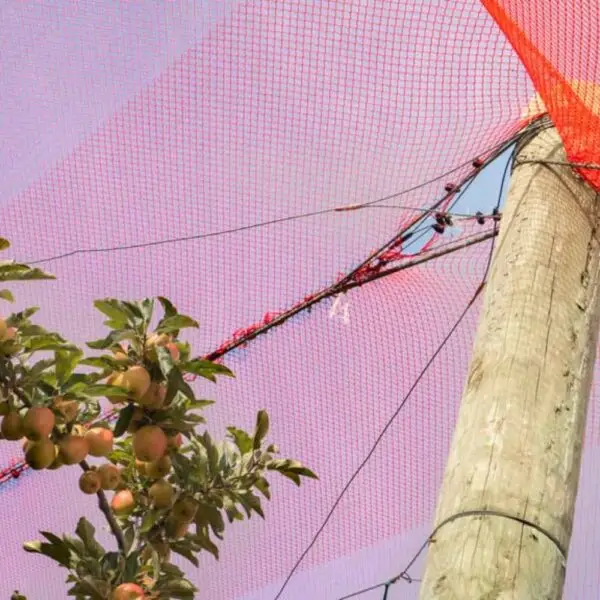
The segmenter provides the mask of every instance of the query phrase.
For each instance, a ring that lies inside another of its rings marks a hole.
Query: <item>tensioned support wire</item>
[[[388,201],[444,178],[471,163],[475,170],[455,186],[447,187],[445,195],[428,208],[419,209],[421,213],[391,239],[372,253],[354,269],[330,286],[313,295],[308,296],[287,310],[279,313],[267,313],[261,323],[234,332],[233,337],[202,358],[209,360],[218,360],[235,349],[242,347],[260,335],[286,322],[294,316],[304,311],[309,312],[314,305],[328,298],[400,271],[485,241],[496,235],[495,221],[499,215],[489,215],[494,223],[494,228],[481,234],[468,236],[453,243],[442,244],[433,250],[422,251],[413,256],[404,256],[401,264],[386,268],[386,261],[376,260],[389,249],[393,249],[412,236],[411,244],[430,231],[430,226],[418,227],[428,216],[441,212],[439,208],[445,205],[444,215],[452,215],[451,209],[484,166],[490,163],[510,147],[523,134],[519,132],[479,155],[488,157],[466,162],[442,175],[403,191],[357,205],[351,205],[351,209],[371,208],[384,201]],[[0,471],[0,486],[20,476],[28,467],[21,459],[13,459],[9,465]],[[79,253],[119,251],[140,245],[132,245],[88,250],[82,249],[51,257],[26,261],[31,264],[35,264],[64,259]],[[231,233],[270,224],[271,221],[235,229],[191,237],[195,239]],[[472,216],[461,213],[455,217],[478,220],[482,224],[487,216],[479,213]],[[189,238],[176,238],[152,242],[143,245],[156,245],[178,241],[186,242]],[[113,408],[99,416],[99,420],[112,420],[116,414]],[[345,210],[343,206],[330,209],[326,212]],[[294,220],[305,215],[289,217]],[[369,268],[375,260],[376,268]]]

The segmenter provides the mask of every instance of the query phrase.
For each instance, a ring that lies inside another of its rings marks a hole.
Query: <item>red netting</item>
[[[101,336],[103,328],[91,305],[94,298],[166,295],[201,322],[201,331],[190,338],[201,355],[229,349],[236,341],[335,283],[435,202],[447,197],[444,208],[472,216],[432,238],[431,219],[398,247],[383,269],[399,267],[414,254],[491,230],[472,218],[477,210],[489,215],[495,205],[504,164],[492,163],[461,198],[443,186],[460,183],[473,172],[472,159],[486,157],[519,127],[536,88],[563,137],[571,161],[597,164],[598,113],[596,107],[598,11],[594,2],[436,0],[427,2],[296,0],[266,1],[23,3],[11,0],[1,7],[0,72],[2,234],[12,239],[14,257],[42,264],[58,281],[14,286],[19,306],[41,304],[40,320],[78,343]],[[231,423],[250,427],[257,408],[270,410],[273,441],[317,471],[322,479],[299,490],[277,481],[266,519],[229,527],[219,563],[203,556],[199,571],[189,571],[204,600],[270,600],[317,531],[337,497],[477,289],[488,258],[489,240],[329,297],[224,356],[238,378],[203,390],[218,403],[206,413],[215,436]],[[427,536],[467,366],[479,306],[476,302],[418,385],[292,579],[281,598],[332,600],[400,573]],[[1,543],[2,596],[18,587],[30,598],[64,598],[64,572],[21,551],[21,541],[36,537],[38,530],[71,531],[83,511],[100,527],[93,502],[76,491],[77,473],[68,471],[0,476],[0,508],[8,528]],[[599,431],[597,393],[590,410],[578,519],[569,564],[567,597],[595,598],[598,567],[595,458]],[[0,464],[19,474],[20,446],[1,443]],[[399,582],[387,599],[417,597],[417,585]],[[598,172],[589,166],[581,172],[596,185]],[[367,203],[365,207],[341,212],[336,207]],[[381,598],[378,590],[360,596],[360,600]],[[419,576],[420,561],[410,575]]]

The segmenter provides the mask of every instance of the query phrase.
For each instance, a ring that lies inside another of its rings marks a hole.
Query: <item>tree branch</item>
[[[118,546],[121,552],[124,554],[126,553],[126,546],[123,532],[116,520],[114,515],[109,505],[104,491],[101,488],[97,493],[99,508],[105,516],[111,530],[117,541]],[[83,471],[89,471],[91,469],[87,461],[83,460],[79,464]]]

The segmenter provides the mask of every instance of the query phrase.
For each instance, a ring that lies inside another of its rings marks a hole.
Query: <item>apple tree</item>
[[[79,488],[82,494],[95,495],[114,539],[114,548],[104,548],[95,537],[95,528],[83,515],[78,519],[73,535],[39,532],[44,539],[24,543],[25,552],[42,554],[67,569],[67,594],[79,600],[142,600],[193,599],[197,590],[171,558],[177,554],[197,566],[199,552],[207,552],[218,558],[226,524],[249,518],[254,512],[264,519],[263,499],[270,499],[269,473],[277,473],[300,485],[302,478],[317,478],[313,472],[298,461],[278,457],[278,448],[267,440],[269,417],[260,409],[252,432],[229,426],[226,438],[218,442],[206,431],[204,411],[213,401],[197,398],[190,381],[198,376],[214,382],[220,377],[234,376],[225,365],[193,357],[190,345],[179,338],[181,330],[199,327],[193,318],[180,313],[166,297],[133,302],[109,298],[96,301],[95,306],[105,317],[106,337],[87,343],[92,355],[33,321],[37,308],[29,308],[0,319],[0,437],[7,442],[22,442],[26,464],[33,470],[80,469]],[[54,279],[42,270],[12,261],[0,261],[0,282]],[[0,289],[0,298],[11,303],[14,299],[10,289]],[[110,409],[103,412],[100,399],[107,398]],[[0,237],[0,250],[10,247],[8,242]],[[25,599],[16,591],[13,600]],[[154,314],[160,306],[160,319]]]

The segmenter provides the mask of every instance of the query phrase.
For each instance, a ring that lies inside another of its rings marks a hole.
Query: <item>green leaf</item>
[[[269,418],[267,412],[264,410],[260,410],[257,414],[257,418],[256,422],[255,431],[253,437],[253,449],[258,450],[260,447],[263,440],[267,434],[269,429]]]
[[[78,522],[75,532],[81,539],[90,555],[98,560],[103,557],[105,553],[104,549],[95,539],[95,529],[92,524],[83,517],[81,517]]]
[[[23,544],[23,548],[26,552],[31,553],[41,553],[41,548],[42,542],[38,540],[34,540],[32,541],[26,542]]]
[[[23,547],[26,552],[42,554],[54,560],[63,566],[70,568],[72,563],[71,554],[67,545],[61,542],[61,544],[55,544],[43,543],[39,541],[34,541],[30,542],[26,542]]]
[[[270,486],[268,482],[264,477],[260,477],[255,483],[254,485],[262,494],[265,498],[269,500],[271,499]]]
[[[176,308],[167,298],[159,296],[157,298],[161,304],[163,308],[164,312],[164,317],[167,318],[174,316],[178,314],[178,312]]]
[[[101,312],[110,318],[110,321],[118,325],[113,329],[125,329],[127,325],[131,325],[134,318],[134,315],[129,308],[120,301],[113,298],[108,298],[101,300],[96,300],[93,305]]]
[[[114,437],[120,437],[128,428],[132,418],[135,409],[135,405],[133,403],[129,403],[125,408],[121,409],[119,417],[114,429]]]
[[[220,536],[224,530],[225,526],[221,511],[214,506],[213,505],[201,503],[197,511],[196,522],[200,521],[209,523],[215,535]]]
[[[187,544],[185,540],[169,544],[172,551],[182,556],[192,563],[194,566],[199,567],[199,562],[190,547],[189,542]]]
[[[159,587],[160,592],[164,593],[166,597],[181,600],[193,600],[197,588],[192,583],[185,579],[178,580],[169,581]],[[164,564],[163,569],[164,571]]]
[[[206,430],[203,435],[198,438],[206,450],[207,454],[208,462],[210,471],[216,475],[219,458],[219,452],[217,448],[213,442],[208,432]]]
[[[192,373],[214,382],[216,381],[216,375],[222,375],[230,377],[235,377],[232,371],[223,365],[202,359],[194,359],[190,361],[180,364],[181,371]]]
[[[47,333],[42,335],[35,335],[27,337],[22,337],[23,347],[24,351],[29,353],[37,351],[54,351],[63,350],[73,352],[79,351],[77,347],[69,343],[56,333]]]
[[[224,496],[223,499],[224,509],[230,523],[232,523],[236,520],[243,520],[243,515],[237,508],[232,500],[228,496]]]
[[[135,540],[135,529],[132,527],[126,527],[124,530],[125,548],[125,552],[129,552],[132,547]]]
[[[83,352],[79,349],[73,352],[62,350],[56,351],[55,354],[56,374],[59,385],[62,385],[70,377],[77,365],[79,360],[83,356]]]
[[[82,393],[88,396],[94,397],[113,396],[125,398],[129,396],[129,392],[124,388],[106,384],[92,384],[82,389]]]
[[[109,348],[117,343],[126,339],[134,339],[136,335],[135,331],[131,329],[124,329],[122,330],[114,330],[109,335],[102,339],[89,342],[87,342],[87,346],[93,349],[101,349],[101,350]]]
[[[43,374],[46,370],[54,365],[54,359],[43,359],[33,364],[31,368],[27,369],[25,375],[26,381],[34,381]]]
[[[128,556],[125,563],[125,567],[123,575],[123,582],[134,582],[138,573],[139,565],[139,552],[134,552]]]
[[[3,251],[7,249],[11,246],[10,242],[6,239],[2,237],[0,237],[0,251]]]
[[[49,542],[56,545],[60,545],[64,544],[64,541],[58,536],[50,532],[44,531],[40,531],[39,533],[45,537]]]
[[[187,399],[186,402],[186,406],[188,410],[201,409],[209,406],[215,404],[215,400],[201,399]]]
[[[166,400],[167,403],[175,396],[178,391],[191,400],[195,399],[194,393],[188,383],[184,380],[180,370],[178,368],[174,368],[169,372]]]
[[[289,472],[292,472],[302,476],[314,479],[318,479],[318,476],[311,470],[303,465],[298,461],[297,461],[288,458],[286,470]]]
[[[81,365],[90,366],[106,370],[109,370],[113,371],[119,369],[117,368],[123,364],[111,356],[107,355],[97,357],[91,357],[83,359],[80,362]]]
[[[227,428],[227,429],[234,442],[242,455],[243,455],[249,452],[253,449],[253,441],[249,434],[243,430],[231,426]]]
[[[149,510],[144,516],[139,530],[141,534],[149,532],[156,523],[161,516],[161,512],[157,510]]]
[[[174,367],[173,360],[169,351],[167,348],[161,346],[156,348],[157,356],[160,370],[164,377],[168,380],[170,374]]]
[[[2,261],[0,264],[0,281],[14,281],[37,280],[54,280],[55,277],[38,268],[33,268],[25,264],[17,263],[13,261]]]
[[[301,483],[300,477],[296,473],[283,471],[279,471],[281,475],[282,475],[291,480],[299,487],[300,487]]]
[[[89,576],[85,576],[77,582],[77,584],[68,591],[77,598],[81,598],[84,595],[91,600],[105,600],[105,594],[97,587],[97,583]]]
[[[139,302],[138,304],[146,324],[149,323],[152,318],[153,311],[154,307],[154,300],[150,298],[146,298]]]
[[[64,535],[63,538],[64,543],[70,548],[73,553],[80,557],[84,557],[87,553],[85,546],[81,540],[70,536]],[[44,535],[46,535],[46,532],[40,532]]]
[[[174,333],[184,328],[198,328],[199,324],[193,319],[187,316],[179,314],[163,318],[157,327],[156,332],[159,333]]]
[[[12,314],[7,320],[7,325],[12,326],[18,327],[22,330],[23,325],[28,322],[29,318],[39,311],[39,307],[30,307],[18,313]],[[23,331],[20,332],[23,334]]]
[[[12,303],[15,299],[14,300],[14,296],[10,290],[6,289],[2,289],[1,291],[0,289],[0,298]]]

